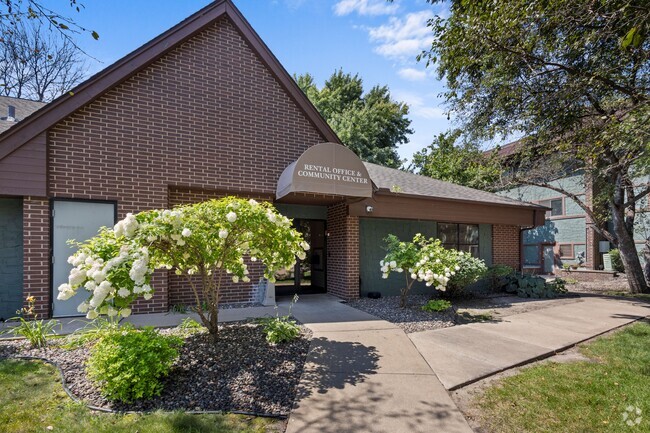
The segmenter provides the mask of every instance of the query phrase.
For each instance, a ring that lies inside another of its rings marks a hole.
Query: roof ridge
[[[278,83],[319,132],[329,141],[340,143],[340,139],[327,123],[256,32],[230,0],[218,0],[211,3],[95,74],[74,88],[38,110],[0,135],[0,161],[31,139],[59,122],[72,113],[95,100],[111,89],[125,81],[200,32],[224,15],[228,17],[242,37],[274,76]]]

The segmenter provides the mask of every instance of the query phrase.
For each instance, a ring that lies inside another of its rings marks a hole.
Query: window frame
[[[443,247],[448,248],[452,248],[458,251],[469,252],[474,257],[480,258],[480,224],[465,223],[445,222],[438,222],[436,231],[437,233],[437,238],[441,240],[440,237],[440,224],[455,226],[456,234],[456,239],[455,243],[448,242],[442,243]],[[468,243],[460,242],[461,240],[460,225],[468,226],[472,226],[476,227],[477,233],[477,243]],[[476,247],[476,257],[472,253],[472,247]],[[462,247],[469,247],[469,251],[460,248]]]

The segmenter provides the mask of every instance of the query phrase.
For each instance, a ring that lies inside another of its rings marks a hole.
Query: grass
[[[612,296],[616,296],[634,298],[644,301],[650,301],[650,294],[646,293],[640,293],[634,294],[629,292],[612,290],[613,291],[608,291],[604,293],[605,295]]]
[[[5,433],[21,433],[50,431],[71,433],[100,432],[122,433],[145,432],[168,433],[176,432],[191,433],[258,433],[278,430],[278,421],[267,419],[233,415],[191,415],[180,412],[168,413],[158,412],[141,415],[129,415],[109,414],[92,412],[83,405],[73,402],[65,393],[61,385],[58,373],[52,366],[38,361],[0,360],[0,430]]]
[[[570,432],[581,433],[650,431],[650,323],[640,322],[615,333],[579,347],[582,354],[588,357],[589,361],[562,363],[551,362],[525,369],[518,375],[506,378],[484,392],[475,402],[479,411],[480,424],[490,433],[515,433]],[[629,406],[641,409],[641,424],[631,427],[626,424],[623,417]]]

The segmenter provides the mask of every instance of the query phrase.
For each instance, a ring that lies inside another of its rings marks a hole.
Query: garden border
[[[55,367],[59,374],[63,388],[70,399],[77,403],[82,404],[92,411],[117,414],[136,414],[141,415],[151,413],[147,411],[118,411],[87,404],[76,396],[69,388],[65,379],[63,369],[55,362],[43,357],[27,356],[11,356],[4,359],[14,359],[42,361]],[[271,414],[240,411],[202,411],[190,410],[181,412],[192,415],[213,414],[223,415],[231,413],[231,414],[251,416],[284,420],[288,419],[289,414],[279,413],[281,414]],[[170,411],[161,411],[165,413],[174,413]]]

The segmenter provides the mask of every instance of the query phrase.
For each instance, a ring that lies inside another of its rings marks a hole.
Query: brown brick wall
[[[245,42],[231,23],[224,17],[207,29],[49,130],[49,189],[51,196],[86,199],[118,200],[118,218],[124,217],[126,213],[168,206],[168,187],[181,185],[188,188],[273,195],[281,171],[308,147],[325,140]],[[161,275],[155,278],[156,299],[136,305],[136,311],[163,311],[167,306],[168,277]],[[42,269],[28,269],[26,264],[25,277],[34,286],[48,281]],[[48,249],[46,240],[29,239],[26,249]]]
[[[515,269],[520,269],[520,226],[504,225],[493,225],[492,234],[493,262],[495,264],[507,265]]]
[[[49,211],[49,202],[47,198],[23,197],[23,249],[24,259],[23,300],[28,296],[36,297],[35,308],[37,314],[45,316],[49,313],[50,300],[49,277],[49,262],[50,258],[49,249],[50,228]]]
[[[329,293],[344,299],[359,298],[359,218],[348,216],[347,205],[342,203],[327,207],[327,225],[329,236],[327,240],[327,288]]]

